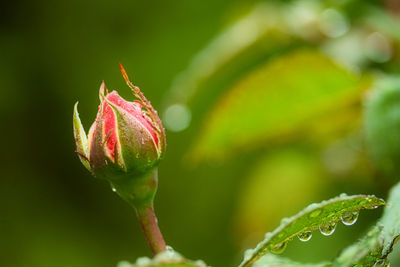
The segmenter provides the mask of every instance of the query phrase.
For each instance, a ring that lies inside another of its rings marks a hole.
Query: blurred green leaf
[[[153,263],[147,264],[138,264],[130,265],[123,263],[124,264],[120,264],[116,267],[198,267],[200,266],[195,264],[189,263],[159,263],[151,264]]]
[[[257,164],[242,181],[238,198],[238,204],[236,224],[236,232],[241,240],[245,240],[257,233],[264,233],[278,225],[280,218],[294,214],[308,204],[320,199],[321,189],[327,185],[327,181],[323,175],[320,164],[320,158],[312,153],[298,149],[292,148],[288,148],[282,150],[276,151],[265,157],[260,159]],[[279,205],[266,205],[266,203],[273,203],[279,198]],[[290,198],[282,197],[290,194]]]
[[[313,203],[297,214],[292,217],[283,219],[280,226],[270,233],[267,233],[264,240],[258,244],[256,248],[250,252],[246,253],[245,258],[240,265],[242,267],[249,266],[264,255],[270,252],[277,253],[283,252],[287,245],[287,242],[299,235],[307,234],[309,236],[314,231],[322,227],[330,226],[330,233],[334,231],[337,222],[341,220],[349,225],[355,222],[358,216],[358,212],[362,209],[372,209],[385,204],[384,200],[378,198],[374,196],[361,195],[349,196],[344,194],[340,196],[320,203]]]
[[[258,147],[267,140],[286,137],[294,133],[305,129],[328,112],[334,113],[343,109],[351,103],[358,101],[363,87],[367,82],[356,75],[336,65],[333,61],[319,53],[311,51],[297,51],[274,60],[259,68],[237,82],[217,103],[205,118],[195,145],[190,154],[195,160],[216,159],[223,157],[231,153]]]
[[[396,175],[400,170],[400,77],[392,77],[383,79],[376,84],[375,88],[370,95],[366,103],[364,120],[366,135],[367,147],[372,157],[377,168],[383,171],[394,178],[398,179],[398,175]]]
[[[171,250],[167,250],[158,254],[152,259],[144,257],[137,259],[136,263],[132,264],[128,262],[124,261],[118,263],[117,267],[208,267],[205,263],[199,260],[197,261],[191,261],[186,259],[176,252]]]
[[[390,36],[397,41],[400,41],[400,21],[394,16],[390,13],[383,9],[368,5],[366,5],[366,9],[368,13],[362,18],[368,26],[369,25],[373,27],[377,30]]]
[[[374,265],[381,257],[382,247],[382,240],[381,235],[382,231],[382,227],[374,226],[361,240],[343,250],[340,254],[334,261],[332,266],[335,267],[360,266],[366,267]]]
[[[268,254],[263,257],[252,266],[257,267],[325,267],[330,266],[330,263],[326,262],[320,263],[315,263],[311,264],[294,262],[294,261],[274,255],[270,254]]]
[[[393,187],[390,193],[388,200],[388,205],[389,206],[385,207],[384,213],[380,221],[383,226],[383,242],[384,240],[383,256],[387,256],[387,254],[391,252],[393,244],[398,241],[400,234],[400,183],[399,183]]]
[[[189,102],[200,89],[204,90],[202,85],[216,75],[225,72],[226,68],[231,69],[233,64],[237,68],[241,68],[272,52],[285,46],[291,45],[293,40],[284,15],[286,10],[278,3],[259,3],[252,8],[249,12],[224,29],[193,57],[188,67],[175,78],[170,90],[168,102],[174,102],[185,103]]]

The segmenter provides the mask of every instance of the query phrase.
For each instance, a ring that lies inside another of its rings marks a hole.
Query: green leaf
[[[378,169],[393,177],[398,179],[398,177],[392,174],[400,172],[400,84],[400,77],[391,77],[383,79],[376,83],[375,88],[371,93],[366,103],[364,123],[365,127],[367,146],[369,152],[374,161],[374,163]]]
[[[360,266],[366,267],[370,266],[374,266],[375,263],[379,263],[379,266],[387,266],[384,264],[388,264],[387,257],[392,250],[394,243],[396,243],[400,234],[400,183],[392,188],[389,198],[382,217],[378,223],[370,230],[366,236],[356,243],[346,248],[333,262],[333,267]]]
[[[291,260],[274,255],[270,254],[268,254],[263,257],[252,266],[257,267],[307,267],[327,267],[331,264],[327,262],[310,264],[305,263],[301,263],[295,262]]]
[[[341,253],[334,261],[332,265],[334,267],[359,266],[373,266],[377,261],[381,259],[382,245],[382,236],[381,238],[382,231],[382,227],[374,226],[361,240],[345,249]]]
[[[380,224],[383,225],[383,238],[384,244],[383,255],[386,256],[390,253],[393,245],[399,240],[400,232],[400,183],[393,187],[390,193],[388,200],[388,206],[385,208],[384,213],[380,221]]]
[[[132,265],[124,262],[117,264],[117,267],[199,267],[199,265],[191,264],[193,263],[159,263],[151,264],[153,263],[145,264],[136,264]]]
[[[235,152],[259,147],[263,143],[278,138],[289,137],[295,133],[308,130],[308,126],[319,120],[323,121],[327,120],[326,115],[330,112],[334,117],[335,111],[340,111],[359,101],[362,87],[366,85],[364,80],[340,67],[327,57],[319,53],[311,51],[297,51],[271,61],[257,69],[238,81],[226,94],[221,97],[204,121],[195,145],[190,154],[193,158],[198,160],[222,158]]]
[[[237,196],[238,203],[236,217],[236,225],[235,232],[237,237],[244,240],[255,233],[263,233],[279,224],[280,218],[296,213],[310,203],[320,200],[323,189],[327,187],[329,183],[321,169],[319,154],[302,150],[298,148],[291,147],[275,151],[264,157],[259,157],[257,163],[243,178],[241,184],[241,189]],[[279,198],[279,205],[265,205],[265,203],[273,203]],[[285,195],[290,195],[290,198],[281,198]]]
[[[315,203],[310,205],[293,217],[283,219],[280,226],[270,233],[267,233],[264,240],[258,244],[254,250],[247,254],[240,267],[250,266],[254,262],[269,252],[280,253],[286,248],[287,242],[300,234],[314,231],[325,226],[335,224],[341,220],[354,214],[356,220],[359,210],[364,209],[373,209],[385,204],[384,200],[381,199],[374,196],[360,195],[348,196],[343,194],[340,196],[317,204]]]
[[[192,261],[188,260],[183,257],[178,253],[172,250],[168,250],[158,254],[152,259],[144,257],[137,259],[136,263],[132,264],[128,262],[124,261],[118,263],[117,267],[208,267],[204,262],[200,260],[196,261]]]
[[[186,103],[193,99],[197,94],[199,90],[204,90],[204,85],[215,76],[223,74],[228,69],[240,69],[265,56],[285,47],[290,46],[294,38],[285,16],[287,14],[286,9],[277,3],[262,3],[256,5],[244,16],[227,27],[214,38],[200,51],[194,56],[188,67],[175,78],[168,96],[170,102]]]

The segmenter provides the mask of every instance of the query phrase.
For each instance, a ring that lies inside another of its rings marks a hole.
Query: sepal
[[[76,152],[78,155],[80,160],[85,167],[90,171],[91,171],[89,160],[89,147],[87,137],[84,129],[80,120],[78,111],[77,106],[78,106],[78,102],[77,101],[74,107],[73,120],[73,129],[76,146]]]
[[[102,82],[99,89],[99,98],[101,103],[103,102],[105,98],[108,93],[108,89],[106,88],[105,83],[103,80]]]

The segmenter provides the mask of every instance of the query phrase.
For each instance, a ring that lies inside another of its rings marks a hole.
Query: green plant
[[[337,178],[351,177],[349,184],[359,178],[358,185],[368,184],[378,177],[385,188],[392,187],[387,202],[373,195],[341,195],[322,202],[312,204],[290,218],[286,218],[253,249],[247,250],[239,267],[258,266],[389,266],[388,258],[400,233],[399,205],[400,201],[400,184],[393,185],[398,175],[400,143],[400,81],[395,70],[399,65],[396,59],[390,59],[400,39],[397,32],[388,30],[400,24],[374,5],[364,4],[358,16],[347,16],[354,7],[350,4],[320,4],[316,1],[293,1],[300,5],[306,3],[313,14],[311,26],[303,21],[293,26],[295,7],[283,4],[259,4],[241,19],[234,23],[210,43],[176,79],[166,100],[165,121],[172,131],[182,131],[191,123],[197,137],[188,150],[185,159],[194,165],[206,162],[225,162],[241,156],[261,163],[248,190],[244,190],[249,200],[242,210],[256,213],[263,209],[279,209],[279,203],[275,203],[276,196],[269,196],[276,185],[271,180],[278,180],[283,173],[289,182],[296,181],[296,186],[284,188],[284,193],[290,196],[298,185],[324,189],[338,185]],[[124,76],[140,103],[140,113],[146,121],[151,121],[152,128],[146,142],[135,142],[128,147],[133,153],[118,154],[118,141],[107,147],[122,158],[112,155],[110,164],[100,166],[101,176],[109,181],[118,194],[136,208],[146,236],[155,255],[155,259],[141,258],[134,264],[122,261],[118,266],[206,266],[203,262],[189,261],[165,245],[153,212],[153,201],[157,185],[156,168],[165,151],[165,137],[163,128],[157,114],[143,95],[131,84],[123,70]],[[304,242],[308,241],[317,229],[323,235],[333,235],[337,224],[351,225],[355,223],[361,210],[374,209],[384,205],[383,216],[360,240],[345,248],[332,259],[319,263],[303,264],[273,254],[281,254],[292,239],[297,238]],[[118,128],[128,129],[129,121],[101,88],[100,99],[111,107],[118,121]],[[84,144],[88,142],[81,138],[77,145],[77,152],[84,165],[93,172],[97,166],[90,161],[91,156]],[[134,128],[119,136],[127,143],[131,140],[141,140],[135,133],[143,133]],[[98,143],[106,146],[114,133],[104,132]],[[348,49],[345,38],[351,38],[351,42],[363,48],[364,52]],[[83,131],[75,109],[75,132],[78,137]],[[135,150],[150,143],[138,157]],[[217,99],[200,106],[201,99]],[[308,176],[331,177],[323,181]],[[257,194],[253,188],[264,190],[264,195]],[[150,217],[140,211],[151,209]],[[320,156],[324,159],[324,168],[320,168]],[[257,177],[269,177],[268,181],[259,181]],[[254,34],[243,34],[243,28]],[[133,162],[128,169],[124,162]]]

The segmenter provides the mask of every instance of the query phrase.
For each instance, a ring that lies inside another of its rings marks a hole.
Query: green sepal
[[[78,102],[76,102],[74,106],[73,121],[73,127],[74,135],[76,146],[76,151],[82,164],[90,171],[91,171],[91,169],[89,161],[89,147],[87,137],[84,129],[80,120],[78,111],[77,106],[78,106]]]
[[[141,176],[135,176],[133,177],[127,174],[123,176],[119,176],[119,179],[109,180],[112,188],[118,195],[136,209],[141,209],[153,205],[154,198],[157,190],[158,184],[158,171],[156,168],[151,171]]]
[[[104,103],[103,102],[105,98],[108,93],[108,91],[105,85],[104,81],[102,81],[102,82],[99,89],[99,95],[100,103]]]

